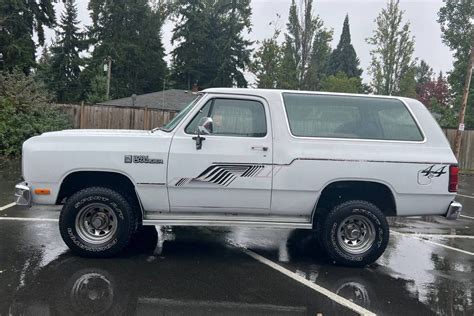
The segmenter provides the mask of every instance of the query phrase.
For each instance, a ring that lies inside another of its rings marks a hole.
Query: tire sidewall
[[[132,221],[130,217],[130,207],[126,201],[117,193],[108,189],[96,188],[91,188],[80,191],[71,197],[64,206],[60,219],[60,229],[63,239],[70,248],[79,254],[98,257],[103,256],[109,256],[116,253],[128,244],[130,232],[129,232]],[[104,244],[91,244],[81,238],[76,229],[76,218],[80,210],[89,205],[98,203],[103,204],[111,208],[116,215],[117,223],[117,229],[112,238]]]
[[[384,216],[380,210],[376,206],[369,203],[359,202],[348,202],[340,205],[333,210],[326,219],[324,224],[322,240],[329,255],[338,263],[351,266],[364,266],[377,260],[384,251],[388,243],[389,235],[388,225]],[[341,248],[337,236],[337,230],[344,220],[351,215],[359,215],[364,217],[374,225],[375,233],[375,239],[371,247],[363,253],[359,254],[349,254]]]

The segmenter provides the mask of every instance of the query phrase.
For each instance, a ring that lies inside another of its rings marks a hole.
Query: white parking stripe
[[[8,204],[4,206],[0,207],[0,211],[6,210],[7,209],[16,205],[16,203],[14,202],[9,204]]]
[[[0,221],[3,220],[18,221],[22,221],[45,222],[56,222],[60,221],[58,219],[50,218],[32,218],[14,217],[0,217]]]
[[[465,218],[472,219],[474,220],[474,217],[463,215],[461,214],[460,216]]]
[[[245,248],[241,248],[242,251],[256,260],[274,269],[298,282],[310,288],[334,301],[345,307],[346,307],[361,315],[376,315],[376,314],[356,304],[351,301],[340,296],[318,285],[291,271],[256,253],[250,250]]]
[[[402,235],[416,237],[430,237],[447,238],[451,238],[470,239],[474,239],[474,236],[468,235],[455,235],[439,234],[435,234],[415,233],[404,233],[396,231],[391,231]]]
[[[396,231],[391,230],[390,232],[396,235],[398,235],[415,238],[416,239],[432,244],[448,249],[459,252],[469,255],[474,256],[474,253],[464,250],[446,245],[432,241],[428,239],[420,237],[415,236],[417,235],[411,234],[406,234],[400,233]]]
[[[474,196],[465,195],[461,194],[458,193],[457,196],[466,197],[466,198],[470,198],[474,199]]]
[[[446,248],[452,250],[456,251],[473,256],[474,256],[474,253],[472,252],[467,251],[457,248],[445,245],[429,240],[421,238],[419,238],[419,239],[432,244]]]

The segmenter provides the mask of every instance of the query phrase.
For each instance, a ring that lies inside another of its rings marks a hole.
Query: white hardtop
[[[248,88],[209,88],[201,91],[203,93],[229,94],[250,95],[263,97],[274,96],[279,96],[283,93],[307,94],[324,95],[344,96],[361,97],[365,97],[387,99],[394,99],[403,101],[410,100],[415,100],[413,99],[396,96],[377,95],[359,94],[350,93],[328,92],[319,91],[299,90],[272,89]]]

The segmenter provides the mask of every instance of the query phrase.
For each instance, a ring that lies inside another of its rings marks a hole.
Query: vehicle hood
[[[71,130],[66,130],[50,132],[43,133],[41,136],[48,137],[56,137],[79,136],[88,137],[99,136],[115,136],[128,137],[149,135],[151,132],[148,130],[136,130],[114,129],[69,129]]]

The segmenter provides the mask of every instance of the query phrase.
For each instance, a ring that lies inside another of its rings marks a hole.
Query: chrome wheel
[[[102,244],[107,242],[113,238],[117,230],[118,223],[117,222],[117,218],[113,210],[107,205],[100,203],[93,204],[90,204],[78,211],[75,224],[78,235],[85,241],[92,244]]]
[[[370,249],[375,240],[375,228],[372,222],[367,217],[360,215],[352,215],[344,219],[337,229],[337,238],[339,246],[346,252],[352,255],[358,255],[363,253]]]

